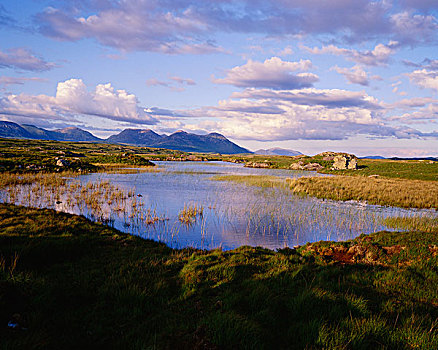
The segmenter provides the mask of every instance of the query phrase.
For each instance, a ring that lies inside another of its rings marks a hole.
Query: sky
[[[104,138],[128,128],[150,129],[167,134],[180,130],[201,134],[217,132],[249,150],[277,147],[292,149],[311,155],[325,151],[341,151],[363,156],[375,155],[409,157],[438,156],[438,0],[389,0],[377,1],[355,0],[177,0],[0,0],[0,120],[33,125],[51,130],[71,126],[79,127]]]

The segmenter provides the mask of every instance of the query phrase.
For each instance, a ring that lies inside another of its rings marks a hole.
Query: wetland
[[[265,169],[247,168],[240,164],[221,162],[182,162],[158,161],[153,169],[130,168],[72,176],[68,174],[54,178],[53,174],[41,174],[32,180],[33,175],[18,175],[16,182],[11,181],[0,192],[0,201],[37,208],[48,208],[84,216],[96,221],[112,226],[124,232],[165,243],[174,248],[190,247],[204,249],[220,248],[227,250],[245,245],[276,249],[324,240],[340,241],[354,238],[362,234],[392,229],[395,218],[415,218],[419,223],[423,220],[437,220],[437,211],[424,209],[411,209],[374,205],[358,201],[337,201],[321,199],[295,194],[288,187],[289,182],[304,178],[315,177],[322,178],[328,175],[311,172],[280,169]],[[28,183],[23,183],[24,178],[29,178]]]

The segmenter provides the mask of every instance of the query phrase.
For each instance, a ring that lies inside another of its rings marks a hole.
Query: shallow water
[[[22,199],[28,197],[33,206],[50,207],[60,210],[87,216],[95,220],[104,221],[125,232],[164,242],[170,246],[179,248],[189,246],[207,249],[215,248],[232,249],[241,245],[261,246],[274,249],[322,240],[343,240],[353,238],[363,233],[370,233],[387,228],[380,223],[382,219],[388,216],[406,216],[423,215],[429,211],[376,206],[355,202],[335,202],[297,196],[285,189],[260,188],[229,182],[210,180],[215,175],[270,175],[285,178],[322,175],[301,171],[245,168],[239,164],[219,162],[156,162],[161,172],[117,173],[97,173],[80,176],[72,181],[79,181],[77,193],[91,183],[106,183],[132,193],[126,200],[111,199],[110,194],[114,189],[103,192],[99,189],[92,192],[94,196],[104,198],[104,203],[93,208],[92,204],[82,204],[78,198],[73,205],[72,186],[66,192],[50,194],[49,198],[37,193],[42,189],[23,192],[14,199],[17,204],[25,204]],[[182,210],[191,205],[203,208],[203,213],[185,222],[179,221],[179,215]],[[10,201],[3,197],[1,201]],[[36,199],[29,198],[36,195]]]

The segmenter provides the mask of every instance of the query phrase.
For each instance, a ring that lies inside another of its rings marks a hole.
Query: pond
[[[220,248],[227,250],[244,245],[259,246],[274,249],[293,246],[321,240],[346,240],[362,234],[387,229],[382,223],[383,219],[390,216],[414,216],[423,215],[429,211],[376,206],[358,202],[341,202],[322,200],[294,195],[285,188],[265,188],[211,179],[216,175],[270,175],[282,179],[306,176],[324,176],[313,172],[287,170],[246,168],[239,164],[220,162],[156,162],[158,169],[153,171],[136,171],[96,173],[79,176],[68,181],[68,185],[49,189],[43,186],[21,186],[18,193],[1,192],[0,201],[40,207],[47,207],[82,215],[115,227],[119,230],[145,238],[160,241],[177,248],[191,246],[204,249]]]

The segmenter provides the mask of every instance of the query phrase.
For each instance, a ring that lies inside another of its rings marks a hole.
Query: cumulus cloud
[[[383,108],[377,99],[369,95],[362,91],[360,92],[337,89],[322,89],[308,88],[310,89],[294,90],[288,90],[276,91],[268,89],[247,89],[241,92],[236,92],[231,95],[231,98],[259,100],[268,100],[274,104],[277,104],[282,101],[286,101],[301,105],[310,106],[322,106],[327,109],[350,107],[356,107],[365,108],[371,110],[378,110]]]
[[[418,104],[423,107],[408,113],[404,113],[400,115],[391,116],[390,120],[395,121],[402,122],[406,124],[438,124],[438,102],[436,99],[434,103],[430,103],[426,105],[422,104]]]
[[[427,15],[417,14],[413,11],[405,11],[403,12],[397,13],[390,16],[390,21],[393,27],[392,29],[395,38],[406,44],[412,44],[420,42],[430,42],[436,40],[436,33],[438,26],[437,18],[432,15]]]
[[[411,44],[436,41],[437,37],[436,31],[437,19],[428,13],[432,5],[425,0],[418,1],[418,8],[409,0],[398,6],[393,6],[390,1],[380,1],[358,0],[353,1],[337,0],[266,0],[262,2],[251,0],[217,1],[181,0],[150,0],[110,1],[64,2],[64,6],[57,3],[57,7],[50,7],[35,17],[41,32],[56,39],[73,41],[85,38],[94,38],[102,44],[124,50],[136,50],[172,53],[201,53],[216,52],[221,50],[211,39],[217,32],[266,34],[272,36],[297,35],[323,35],[343,37],[344,42],[359,42],[384,38],[398,41],[402,44]]]
[[[66,81],[58,83],[56,94],[55,96],[41,95],[36,96],[24,94],[17,95],[11,94],[0,99],[0,115],[14,115],[24,117],[39,117],[43,119],[62,120],[75,120],[79,116],[95,116],[112,120],[140,124],[152,124],[156,123],[156,119],[150,116],[143,108],[138,105],[138,101],[135,95],[129,93],[124,90],[115,90],[110,83],[97,85],[94,91],[89,92],[81,79],[71,79]]]
[[[293,89],[310,87],[319,80],[318,76],[312,73],[299,73],[295,74],[294,72],[307,70],[311,68],[312,64],[310,60],[302,60],[295,62],[284,61],[277,57],[273,57],[262,62],[258,62],[250,60],[245,65],[234,67],[226,72],[226,77],[221,79],[214,79],[214,83],[233,85],[239,87],[264,87],[276,89]]]
[[[344,76],[350,84],[357,84],[365,86],[369,86],[369,79],[368,75],[363,69],[361,66],[356,65],[356,66],[349,68],[343,68],[336,66],[331,69],[334,70],[340,74],[344,75]],[[379,77],[373,76],[374,80],[375,79]]]
[[[25,48],[12,48],[5,51],[0,51],[0,68],[9,68],[39,72],[46,71],[51,69],[55,67],[55,64],[51,62],[48,62],[41,58],[36,56],[29,50]]]
[[[122,1],[112,7],[105,7],[95,14],[85,16],[73,17],[70,13],[51,7],[47,8],[43,13],[38,14],[37,19],[40,24],[40,29],[43,34],[61,40],[75,41],[85,38],[95,38],[104,45],[128,51],[134,50],[160,52],[171,54],[183,53],[190,54],[201,54],[222,51],[211,41],[200,38],[207,28],[207,24],[195,14],[190,7],[182,11],[170,11],[165,8],[160,8],[159,4],[152,1]]]
[[[420,69],[422,70],[416,70],[410,73],[405,74],[409,77],[410,81],[423,88],[427,88],[431,89],[436,90],[438,91],[438,70],[436,71],[431,71],[424,69]]]
[[[387,64],[391,57],[396,51],[397,47],[399,47],[399,43],[395,41],[390,41],[387,45],[381,44],[376,45],[373,50],[359,51],[352,49],[340,48],[334,45],[323,46],[322,48],[310,48],[303,46],[304,49],[313,54],[326,54],[341,55],[346,57],[347,59],[355,62],[361,64],[372,66],[384,65]]]
[[[383,103],[368,95],[364,92],[356,92],[344,90],[330,89],[321,90],[312,88],[300,90],[286,90],[256,89],[252,88],[233,93],[230,98],[219,102],[217,106],[207,107],[185,112],[193,117],[208,119],[195,126],[207,130],[217,130],[232,138],[269,141],[294,140],[344,140],[356,135],[366,135],[370,137],[418,138],[425,137],[437,137],[438,133],[426,134],[409,127],[397,125],[391,125],[385,118],[386,111]]]

